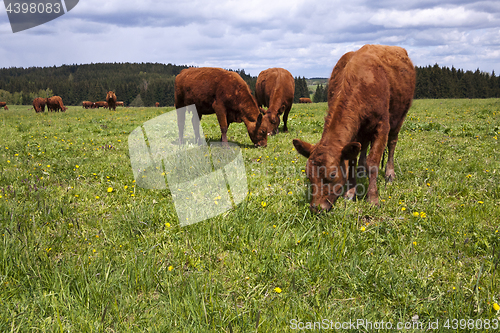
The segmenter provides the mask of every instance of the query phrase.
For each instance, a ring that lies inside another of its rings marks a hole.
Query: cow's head
[[[269,120],[270,125],[268,129],[268,135],[273,135],[278,133],[278,130],[280,122],[280,116],[284,111],[285,107],[283,104],[277,112],[273,112],[269,109],[267,110],[260,108],[261,111]]]
[[[293,143],[297,151],[308,159],[306,166],[306,174],[311,182],[310,191],[312,199],[310,205],[311,210],[314,212],[321,210],[330,210],[332,206],[339,196],[343,194],[344,186],[346,182],[348,174],[348,161],[356,158],[361,148],[361,144],[357,142],[351,142],[344,146],[336,145],[335,144],[326,146],[320,143],[313,145],[294,138]]]
[[[270,122],[268,117],[264,115],[262,111],[261,111],[258,116],[253,128],[249,128],[249,134],[252,141],[256,147],[267,147],[267,136],[268,130],[271,126]]]

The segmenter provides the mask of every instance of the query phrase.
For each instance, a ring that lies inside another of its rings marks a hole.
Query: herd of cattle
[[[353,200],[359,194],[356,182],[356,175],[365,174],[370,179],[365,198],[374,205],[379,204],[376,180],[384,149],[388,147],[388,159],[385,172],[386,181],[391,181],[395,178],[394,165],[394,152],[398,139],[398,135],[413,99],[416,78],[415,69],[405,49],[396,46],[366,45],[358,50],[346,53],[335,65],[328,83],[328,110],[321,139],[316,145],[296,139],[292,141],[297,152],[307,158],[306,173],[311,183],[312,192],[311,211],[329,210],[340,195]],[[227,143],[227,131],[230,124],[236,122],[245,124],[251,141],[258,147],[266,147],[268,135],[277,134],[281,116],[283,116],[283,131],[288,132],[287,121],[294,97],[295,81],[290,72],[282,68],[272,68],[262,71],[257,78],[254,98],[248,85],[237,73],[219,68],[192,68],[183,69],[175,80],[175,106],[177,113],[180,143],[182,143],[185,120],[185,106],[194,104],[198,113],[191,118],[196,140],[200,140],[199,123],[203,115],[216,114],[220,126],[222,142]],[[43,112],[46,104],[50,111],[66,111],[60,96],[48,98],[36,98],[32,104],[36,112]],[[84,101],[83,108],[108,108],[114,110],[124,102],[117,102],[115,92],[109,91],[105,101],[94,102]],[[311,103],[310,98],[301,98],[300,103]],[[7,107],[4,102],[0,102],[0,107]]]
[[[415,69],[405,49],[396,46],[366,45],[359,50],[346,53],[334,67],[328,85],[328,110],[321,139],[314,145],[294,138],[293,143],[297,152],[307,158],[306,173],[311,183],[312,199],[310,206],[312,211],[329,210],[340,195],[353,200],[357,195],[365,194],[368,201],[375,205],[379,204],[376,180],[384,149],[389,148],[385,174],[387,181],[394,180],[394,152],[401,127],[412,102],[416,79]],[[215,113],[219,122],[222,142],[227,142],[227,127],[234,122],[244,122],[251,140],[257,147],[266,147],[268,134],[277,134],[281,114],[284,122],[283,131],[288,131],[287,120],[294,94],[294,79],[286,69],[272,68],[259,73],[254,99],[248,86],[238,74],[219,68],[189,68],[182,71],[175,79],[175,101],[179,130],[179,140],[182,144],[185,119],[185,106],[195,104],[198,115],[193,115],[192,121],[196,139],[199,140],[198,125],[203,115]],[[366,193],[359,193],[355,177],[362,174],[368,175],[369,183]],[[305,99],[300,102],[311,102]]]

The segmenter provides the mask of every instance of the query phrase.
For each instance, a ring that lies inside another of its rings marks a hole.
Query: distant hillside
[[[124,101],[125,105],[140,106],[153,106],[157,101],[162,106],[174,106],[174,86],[175,76],[188,66],[180,65],[153,63],[98,63],[92,64],[55,66],[51,67],[7,68],[0,69],[0,101],[4,101],[8,104],[31,104],[35,97],[45,97],[55,95],[61,96],[66,105],[80,105],[83,100],[98,101],[103,100],[110,89],[116,93],[118,100]],[[481,98],[500,97],[500,79],[494,72],[490,73],[458,70],[454,68],[441,67],[437,65],[417,68],[417,80],[415,98]],[[294,100],[298,101],[298,97],[308,97],[316,94],[315,101],[326,101],[326,95],[328,78],[314,78],[308,79],[296,77],[296,92]],[[253,77],[245,73],[244,69],[235,70],[249,85],[253,93],[257,77]]]

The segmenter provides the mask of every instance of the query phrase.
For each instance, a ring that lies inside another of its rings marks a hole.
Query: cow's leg
[[[362,147],[360,153],[358,161],[357,172],[357,176],[360,177],[366,177],[367,173],[367,169],[366,158],[368,146],[368,142],[364,143],[362,143]]]
[[[214,110],[217,116],[221,131],[221,141],[227,145],[228,140],[227,139],[227,132],[228,128],[227,115],[225,107],[220,102],[219,104],[216,99],[216,101],[211,105]]]
[[[386,166],[385,175],[385,177],[386,181],[391,182],[395,179],[394,162],[394,154],[395,148],[397,144],[398,138],[398,133],[392,134],[394,133],[390,133],[387,146],[388,148],[388,158]]]
[[[356,195],[356,185],[357,187],[356,178],[356,158],[345,162],[348,163],[348,167],[347,171],[348,173],[346,185],[346,193],[345,191],[344,197],[350,200],[351,200],[355,199]]]
[[[179,144],[182,145],[183,143],[183,138],[185,122],[185,109],[179,108],[176,109],[177,113],[177,120],[179,136]]]
[[[367,194],[367,199],[371,204],[379,206],[377,183],[377,179],[380,163],[384,149],[385,149],[387,142],[389,130],[389,122],[379,124],[375,137],[371,143],[370,153],[368,155],[366,162],[369,179],[369,182]]]
[[[290,112],[291,106],[289,108],[288,106],[283,115],[283,119],[284,125],[283,130],[285,133],[288,132],[287,121],[289,113]]]
[[[192,120],[192,124],[195,135],[195,142],[200,145],[202,144],[202,141],[200,137],[200,123],[202,115],[201,113],[197,113],[193,112]]]

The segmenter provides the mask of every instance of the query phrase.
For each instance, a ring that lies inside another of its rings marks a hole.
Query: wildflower
[[[280,293],[282,292],[281,288],[277,287],[275,289],[274,287],[274,292],[279,294]]]
[[[414,240],[413,245],[416,246],[417,244],[416,240],[415,242]]]
[[[110,193],[114,190],[113,189],[112,187],[108,187],[107,192]]]
[[[76,165],[75,168],[79,168],[79,165]]]
[[[421,218],[426,218],[426,213],[425,212],[421,212],[420,215]]]
[[[413,214],[411,214],[415,217],[418,217],[419,215],[419,213],[417,212],[413,212]]]
[[[405,211],[406,209],[407,208],[403,207],[402,206],[401,211]]]
[[[478,201],[479,204],[483,204],[485,202],[481,201]]]
[[[493,306],[493,308],[495,311],[499,311],[500,310],[500,306],[496,303],[494,303]]]
[[[170,228],[171,224],[170,226],[170,223],[166,222],[168,223],[165,223],[165,226],[168,228]]]
[[[276,225],[273,225],[273,228],[276,228]]]
[[[125,190],[129,187],[125,185],[124,188]]]
[[[99,199],[99,196],[95,196],[96,199]]]
[[[7,160],[7,163],[11,163],[11,161],[9,160]]]
[[[47,168],[50,168],[52,166],[48,165],[47,164]]]
[[[96,253],[96,249],[93,249],[93,253]]]
[[[268,204],[264,201],[261,202],[262,207],[266,207],[267,205]]]
[[[363,225],[360,229],[361,231],[365,231],[366,229]]]
[[[173,266],[170,265],[168,268],[168,271],[172,271],[173,270]]]

